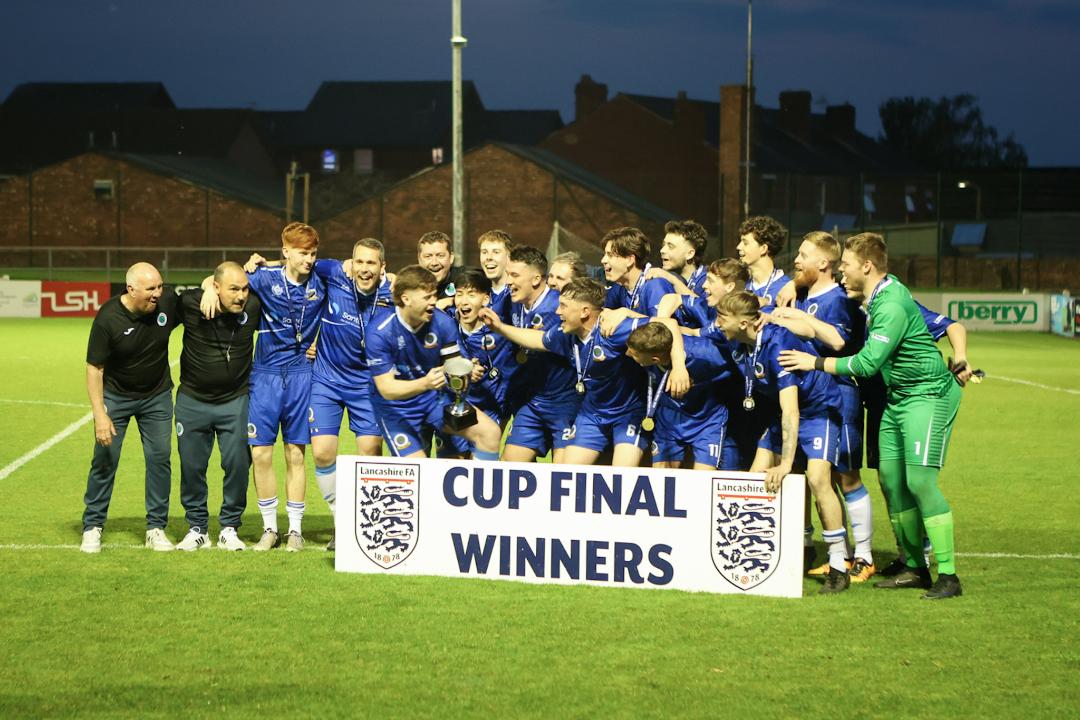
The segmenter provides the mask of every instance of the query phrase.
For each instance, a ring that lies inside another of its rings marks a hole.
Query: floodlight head
[[[453,47],[457,47],[464,48],[467,44],[467,40],[464,36],[456,35],[451,38],[451,43]]]
[[[960,189],[966,189],[969,184],[967,180],[962,180],[957,183],[957,187]]]

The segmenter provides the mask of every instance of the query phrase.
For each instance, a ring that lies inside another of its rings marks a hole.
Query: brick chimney
[[[779,97],[780,107],[780,124],[783,129],[799,138],[805,139],[810,136],[811,92],[803,90],[781,92]]]
[[[856,131],[855,126],[856,111],[853,105],[847,103],[840,105],[826,107],[826,130],[832,136],[844,139],[854,137]]]
[[[607,101],[608,88],[606,84],[596,83],[589,74],[584,74],[575,87],[575,121],[580,120],[599,107]]]
[[[674,125],[677,132],[687,138],[698,141],[703,141],[705,136],[705,119],[704,112],[698,103],[688,99],[686,91],[679,91],[675,102],[674,113]]]

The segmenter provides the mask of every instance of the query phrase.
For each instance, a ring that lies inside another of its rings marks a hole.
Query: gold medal
[[[653,418],[649,417],[645,417],[641,422],[641,427],[644,431],[650,432],[654,429],[655,425]]]
[[[755,406],[755,400],[751,397],[746,397],[743,402],[742,405],[745,411],[750,412],[754,410]]]
[[[575,384],[575,389],[577,393],[581,395],[585,394],[586,389],[583,381],[580,381]]]
[[[515,356],[516,362],[519,364],[525,364],[528,359],[528,355],[526,350],[519,350]]]

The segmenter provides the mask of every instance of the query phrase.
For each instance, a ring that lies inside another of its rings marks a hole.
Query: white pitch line
[[[970,552],[956,553],[958,557],[986,558],[999,559],[1033,559],[1037,560],[1062,559],[1080,560],[1080,555],[1076,554],[1063,553],[1043,554],[1030,554]]]
[[[35,448],[10,463],[0,471],[0,480],[3,480],[20,468],[69,436],[76,432],[93,419],[93,413],[89,412]]]
[[[79,403],[74,403],[54,401],[34,400],[6,399],[0,397],[0,403],[21,404],[42,405],[81,408],[86,408],[87,402]]]
[[[1075,395],[1080,395],[1080,390],[1060,387],[1047,385],[1022,379],[1008,377],[995,374],[993,375],[987,375],[988,379],[995,379],[1029,386],[1047,390]]]

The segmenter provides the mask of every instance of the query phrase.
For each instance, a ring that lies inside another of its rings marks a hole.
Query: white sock
[[[295,532],[302,535],[301,530],[302,520],[305,509],[305,502],[299,502],[287,501],[287,514],[289,522],[289,533]]]
[[[275,532],[278,531],[277,517],[278,499],[275,495],[274,497],[265,499],[259,498],[258,503],[260,513],[263,519],[263,525],[264,529],[269,529]]]
[[[846,559],[846,531],[843,527],[835,530],[823,530],[823,539],[828,546],[829,562],[830,567],[834,568],[842,572],[847,572]]]
[[[872,563],[872,503],[868,492],[865,486],[861,486],[855,490],[844,494],[845,503],[850,521],[852,534],[855,543],[854,556],[862,559],[868,563]]]
[[[315,476],[322,495],[328,505],[332,516],[335,512],[336,500],[336,463],[323,468],[315,467]]]
[[[812,525],[804,526],[804,547],[813,547],[813,533],[814,529]]]

